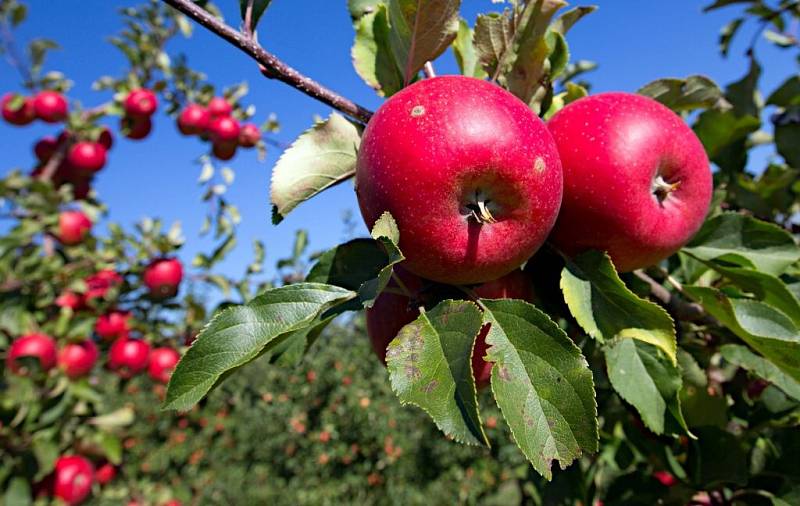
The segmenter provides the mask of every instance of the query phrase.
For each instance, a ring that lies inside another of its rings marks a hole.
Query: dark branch
[[[235,46],[256,60],[265,70],[264,74],[268,77],[279,80],[347,115],[364,123],[368,122],[372,115],[371,111],[336,93],[297,71],[260,46],[257,42],[229,26],[190,0],[161,0],[166,3]]]
[[[707,316],[701,305],[693,302],[687,302],[668,290],[652,278],[640,270],[636,270],[634,274],[649,285],[650,289],[650,295],[664,305],[667,309],[669,313],[679,320],[692,322],[702,320]]]

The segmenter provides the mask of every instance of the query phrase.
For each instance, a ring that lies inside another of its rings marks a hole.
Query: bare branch
[[[364,123],[368,122],[373,113],[367,109],[323,86],[289,66],[265,49],[252,39],[229,26],[190,0],[161,0],[166,3],[224,39],[254,59],[263,67],[262,72],[267,76],[281,81],[351,117]]]
[[[693,302],[687,302],[678,297],[641,270],[638,270],[633,273],[650,286],[650,295],[663,304],[667,309],[676,319],[684,321],[698,321],[702,320],[707,316],[701,305]]]

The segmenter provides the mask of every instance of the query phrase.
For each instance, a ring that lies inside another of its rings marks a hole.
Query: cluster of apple
[[[249,148],[255,147],[261,139],[261,132],[257,125],[250,123],[241,124],[233,115],[233,105],[223,97],[213,97],[206,106],[194,103],[188,104],[180,113],[177,119],[177,126],[181,133],[188,136],[196,135],[212,143],[212,152],[215,157],[221,160],[230,160],[235,154],[238,147]]]
[[[154,92],[148,89],[132,89],[127,95],[123,103],[124,115],[121,120],[121,130],[127,138],[134,140],[140,140],[145,138],[152,130],[152,124],[151,117],[156,111],[158,105],[158,101]]]
[[[36,118],[48,123],[58,123],[66,120],[68,113],[68,105],[64,96],[59,92],[48,90],[44,90],[31,97],[9,93],[0,98],[0,108],[4,119],[12,125],[23,126],[32,123]]]
[[[531,299],[530,283],[539,273],[520,269],[546,241],[563,256],[573,256],[591,249],[607,252],[620,273],[654,265],[679,250],[702,225],[711,200],[712,178],[709,162],[700,140],[678,115],[653,99],[629,93],[607,93],[581,98],[565,106],[545,124],[527,105],[500,87],[482,80],[455,75],[424,79],[394,95],[373,116],[365,129],[357,160],[356,191],[363,218],[370,229],[386,211],[395,218],[400,234],[400,248],[406,258],[393,283],[405,285],[383,293],[367,313],[368,332],[380,357],[385,357],[386,347],[402,326],[414,320],[433,283],[467,286],[479,297]],[[473,371],[479,385],[487,382],[490,367],[483,361],[487,326],[475,342]]]

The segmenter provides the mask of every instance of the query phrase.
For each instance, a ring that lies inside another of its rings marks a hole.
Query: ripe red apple
[[[180,359],[180,354],[172,348],[166,347],[160,347],[152,350],[150,354],[148,369],[149,376],[155,381],[166,384],[168,382],[172,372]]]
[[[215,118],[219,117],[228,116],[232,113],[232,105],[225,99],[221,97],[213,97],[209,102],[207,106],[208,113],[210,114],[211,118]]]
[[[150,347],[147,342],[137,339],[120,338],[116,340],[109,349],[108,367],[117,372],[122,378],[130,378],[147,368],[149,356]]]
[[[240,146],[247,148],[254,147],[261,139],[261,132],[257,125],[250,123],[248,123],[241,126],[238,142]]]
[[[656,471],[651,475],[664,486],[667,487],[671,487],[677,484],[678,480],[670,472],[666,471]]]
[[[103,146],[107,151],[111,149],[113,145],[113,135],[110,129],[104,126],[97,138],[97,142]]]
[[[160,298],[167,297],[171,297],[176,294],[183,275],[183,270],[181,262],[177,259],[173,258],[161,258],[153,261],[145,268],[143,276],[143,281],[152,296]]]
[[[197,135],[203,133],[208,127],[210,120],[210,114],[206,108],[197,104],[189,104],[181,112],[177,120],[179,130],[185,135]]]
[[[127,116],[120,119],[121,124],[120,129],[125,137],[132,140],[140,140],[146,138],[152,130],[152,122],[150,117],[129,117]]]
[[[37,159],[42,163],[46,163],[53,155],[57,151],[59,143],[55,137],[48,136],[38,140],[34,146],[34,153]]]
[[[87,302],[97,298],[103,298],[112,287],[119,287],[124,281],[121,275],[110,269],[103,269],[85,279],[87,289],[85,293],[85,299]]]
[[[109,342],[118,339],[127,337],[131,329],[130,325],[131,313],[117,310],[113,310],[103,315],[99,316],[95,323],[95,331],[102,340]]]
[[[408,291],[412,294],[412,298],[389,291],[382,292],[372,307],[366,311],[367,330],[373,349],[385,365],[386,348],[403,326],[413,321],[419,316],[418,307],[423,296],[422,290],[424,283],[421,279],[405,270],[395,267],[395,273]],[[493,299],[512,298],[532,301],[533,291],[531,281],[523,271],[516,269],[502,278],[479,285],[474,291],[481,298]],[[472,370],[478,389],[488,385],[490,379],[492,363],[484,360],[487,348],[485,339],[489,331],[489,325],[485,325],[476,337],[472,358]],[[398,286],[392,278],[389,285],[390,290],[397,290]]]
[[[70,291],[63,291],[55,300],[55,305],[59,307],[65,308],[69,308],[75,311],[83,307],[83,301],[82,297]]]
[[[18,375],[25,375],[29,372],[24,364],[18,359],[29,357],[38,359],[40,370],[47,371],[51,369],[56,365],[57,357],[57,353],[55,341],[50,337],[44,334],[32,333],[20,337],[12,342],[7,352],[6,361],[6,367],[12,372]]]
[[[91,229],[92,225],[92,221],[81,211],[65,211],[60,213],[59,218],[59,224],[58,237],[61,243],[67,245],[75,245],[82,242]]]
[[[21,102],[15,109],[11,103],[17,95],[12,93],[7,93],[0,100],[0,108],[3,118],[9,123],[13,125],[20,126],[28,125],[36,118],[36,114],[34,106],[33,99],[28,97],[23,97]]]
[[[83,457],[76,455],[63,455],[56,460],[54,474],[54,495],[70,505],[76,505],[84,501],[90,495],[94,477],[94,469],[90,461]]]
[[[106,162],[106,150],[100,143],[91,141],[79,141],[72,145],[67,154],[67,161],[71,167],[79,174],[84,175],[90,175],[102,169]]]
[[[604,250],[608,252],[618,270],[624,272],[652,265],[676,252],[694,235],[704,221],[712,195],[712,177],[707,156],[699,139],[677,114],[650,98],[629,93],[604,93],[575,101],[554,115],[548,125],[558,147],[564,171],[564,196],[560,215],[552,235],[553,243],[566,254],[573,255],[588,249]]]
[[[220,144],[230,142],[238,143],[240,128],[239,122],[234,118],[227,116],[219,117],[212,120],[209,125],[208,130],[211,139],[214,144]]]
[[[110,482],[115,478],[117,473],[117,469],[114,465],[109,462],[105,462],[96,469],[95,476],[95,481],[101,485],[104,485]]]
[[[150,89],[136,89],[129,92],[123,103],[124,110],[127,116],[141,118],[148,118],[155,113],[158,103],[156,95]]]
[[[212,144],[212,152],[215,157],[220,160],[226,161],[232,159],[235,155],[238,147],[238,143],[234,141],[229,141],[225,142],[216,142]]]
[[[69,378],[74,379],[88,375],[97,361],[99,354],[97,347],[93,341],[87,339],[79,343],[71,343],[67,344],[59,351],[58,362],[61,368]]]
[[[448,284],[473,284],[499,278],[517,268],[541,246],[555,221],[561,200],[562,182],[561,167],[556,147],[543,122],[521,101],[500,87],[479,79],[457,76],[445,76],[420,81],[396,94],[383,104],[370,121],[364,133],[357,164],[356,191],[362,215],[370,229],[384,212],[389,211],[397,222],[400,232],[400,247],[407,259],[407,269],[422,277]]]
[[[42,120],[48,123],[55,123],[63,121],[67,118],[68,106],[67,102],[62,94],[54,91],[45,90],[38,93],[33,100],[33,104],[35,111],[37,117]]]

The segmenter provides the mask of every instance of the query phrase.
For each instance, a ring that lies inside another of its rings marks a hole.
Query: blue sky
[[[659,77],[705,74],[723,84],[739,78],[747,70],[742,51],[755,25],[747,25],[725,60],[717,54],[718,30],[741,9],[736,7],[704,14],[700,11],[709,1],[598,1],[600,9],[577,25],[568,37],[573,58],[595,60],[600,68],[587,76],[596,91],[632,91]],[[128,226],[146,216],[161,216],[166,222],[181,221],[187,241],[182,257],[188,262],[196,252],[209,250],[213,245],[208,239],[200,240],[197,235],[205,213],[197,183],[200,168],[193,162],[206,146],[195,139],[179,136],[171,119],[158,114],[152,137],[137,143],[119,138],[110,155],[109,164],[97,179],[96,188],[110,209],[109,219]],[[273,147],[264,163],[258,161],[254,152],[241,151],[230,163],[237,175],[227,197],[240,208],[243,219],[239,231],[239,246],[221,266],[223,272],[241,274],[250,258],[250,243],[257,238],[266,243],[269,273],[276,260],[289,252],[296,229],[308,229],[312,250],[329,248],[344,239],[343,213],[350,209],[359,225],[358,234],[367,233],[361,222],[351,184],[344,184],[299,207],[278,227],[271,225],[268,187],[270,170],[280,153]],[[382,101],[357,76],[349,59],[353,35],[345,0],[275,0],[259,26],[260,43],[294,67],[367,107],[376,109]],[[124,69],[124,58],[105,39],[122,28],[116,9],[139,2],[95,0],[31,0],[28,19],[17,33],[20,46],[34,36],[56,39],[63,48],[49,56],[47,68],[64,72],[76,83],[69,97],[87,105],[98,104],[109,98],[90,89],[92,81],[103,74],[120,75]],[[220,87],[247,80],[252,91],[244,101],[256,105],[259,124],[271,111],[277,114],[283,128],[274,138],[288,143],[312,124],[314,115],[326,116],[330,109],[281,83],[264,79],[249,58],[197,25],[191,40],[176,39],[168,48],[171,53],[185,52],[191,65]],[[31,145],[40,136],[55,133],[56,128],[40,124],[20,129],[2,123],[0,127],[1,170],[32,167]],[[766,69],[762,81],[762,90],[773,90],[795,65],[788,56],[761,42],[758,54]],[[462,15],[473,23],[476,13],[501,8],[488,0],[463,0]],[[0,92],[19,90],[19,77],[4,61],[0,67]],[[229,22],[238,26],[238,0],[217,0]],[[450,51],[436,63],[438,74],[457,72]]]

